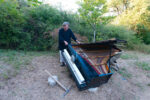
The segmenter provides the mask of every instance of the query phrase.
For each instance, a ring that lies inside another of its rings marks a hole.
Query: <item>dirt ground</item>
[[[88,90],[83,91],[79,91],[76,86],[75,82],[73,80],[70,76],[68,71],[66,67],[60,67],[59,64],[58,57],[52,56],[39,56],[34,58],[28,67],[21,69],[19,73],[16,76],[6,80],[0,81],[0,100],[150,100],[150,71],[148,71],[144,70],[137,66],[139,61],[144,62],[148,62],[149,64],[150,59],[150,55],[148,55],[136,52],[128,51],[118,60],[118,63],[121,71],[117,72],[114,72],[113,76],[111,78],[108,82],[108,83],[101,85],[96,93],[89,92]],[[49,71],[54,75],[57,75],[60,82],[64,84],[68,88],[71,84],[73,87],[69,93],[68,93],[64,99],[62,96],[65,92],[57,85],[53,87],[49,86],[47,81],[48,77],[48,74],[44,71],[45,69]]]

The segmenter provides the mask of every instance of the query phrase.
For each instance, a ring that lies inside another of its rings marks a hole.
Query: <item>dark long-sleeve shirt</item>
[[[70,44],[71,44],[71,37],[75,42],[76,40],[76,38],[74,34],[71,29],[68,29],[66,32],[62,27],[59,31],[59,50],[63,50],[63,49],[67,48],[67,47],[64,42],[65,41],[69,42],[67,43]]]

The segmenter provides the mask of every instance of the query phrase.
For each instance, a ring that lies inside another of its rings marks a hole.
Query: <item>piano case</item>
[[[107,83],[111,76],[112,76],[113,72],[112,73],[110,62],[110,58],[112,57],[119,52],[121,52],[121,50],[117,48],[114,44],[117,43],[117,40],[106,40],[108,41],[104,41],[93,43],[86,43],[78,45],[68,45],[67,51],[71,59],[70,63],[68,59],[65,54],[66,53],[62,53],[63,56],[67,66],[69,69],[76,83],[79,90],[85,90],[85,89],[97,87],[101,85],[102,84]],[[77,70],[74,70],[71,64],[71,63],[74,64],[79,72],[74,72]],[[77,75],[80,74],[82,75]],[[80,79],[82,80],[79,80]],[[80,81],[82,82],[79,82]]]

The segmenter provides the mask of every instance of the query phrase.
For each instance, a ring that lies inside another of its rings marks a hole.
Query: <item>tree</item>
[[[129,5],[131,0],[121,0],[125,9],[125,10],[129,8]]]
[[[122,11],[121,6],[122,3],[121,0],[109,0],[108,3],[108,7],[113,9],[114,12],[117,12],[118,16]]]
[[[117,11],[118,16],[119,15],[130,7],[129,6],[131,0],[108,0],[108,3],[107,4],[109,8],[112,8],[116,13]]]
[[[108,10],[106,10],[106,4],[105,6],[106,1],[104,0],[83,0],[83,1],[79,3],[80,7],[78,11],[79,11],[81,17],[92,27],[94,34],[93,42],[95,42],[96,32],[97,26],[100,22],[104,13]]]
[[[136,31],[138,37],[140,37],[143,41],[144,43],[149,44],[150,44],[150,1],[148,0],[130,0],[130,2],[128,8],[113,20],[112,24],[119,25],[119,26],[122,25],[127,27],[135,31]]]
[[[148,9],[150,5],[150,3],[147,2],[150,0],[131,0],[130,4],[130,8],[125,11],[120,15],[116,17],[114,21],[111,23],[118,25],[122,25],[127,26],[132,29],[135,30],[136,30],[137,23],[138,24],[142,24],[150,29],[150,25],[149,25],[150,23],[149,18],[150,14],[150,10]]]

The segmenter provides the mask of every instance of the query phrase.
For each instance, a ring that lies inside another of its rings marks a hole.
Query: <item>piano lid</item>
[[[80,46],[81,47],[87,45],[87,46],[98,45],[110,45],[108,46],[113,45],[119,43],[126,43],[128,42],[124,40],[114,39],[109,39],[111,40],[106,40],[100,41],[93,43],[86,43],[76,44],[72,44],[72,46]]]

